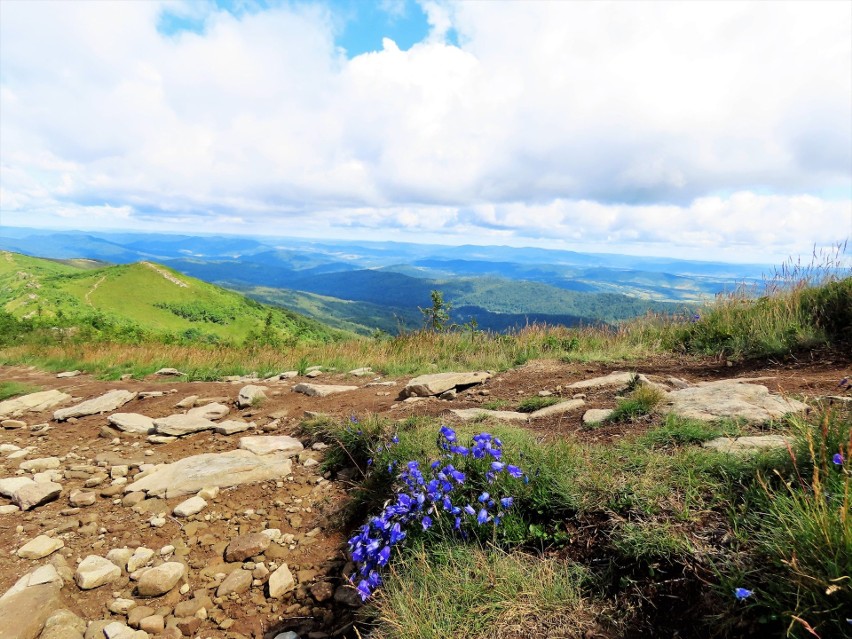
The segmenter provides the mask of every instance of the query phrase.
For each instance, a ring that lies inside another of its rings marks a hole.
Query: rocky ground
[[[615,394],[631,380],[611,366],[539,361],[498,375],[483,373],[453,379],[385,380],[364,369],[347,374],[316,371],[301,379],[290,373],[268,380],[240,379],[218,382],[180,382],[166,372],[145,380],[100,381],[87,375],[58,376],[27,368],[0,367],[0,381],[18,381],[41,389],[41,393],[0,403],[0,593],[0,639],[58,639],[148,637],[266,637],[282,639],[341,636],[350,630],[359,599],[346,580],[345,532],[332,525],[333,516],[345,502],[351,483],[321,472],[323,444],[299,438],[298,426],[307,411],[345,417],[377,413],[394,419],[415,415],[442,415],[449,423],[474,418],[487,406],[501,410],[493,418],[509,420],[548,439],[572,434],[604,443],[643,426],[616,424],[590,429],[583,426],[616,404]],[[704,420],[727,414],[757,420],[808,408],[797,401],[832,396],[849,401],[838,382],[849,372],[847,360],[745,368],[723,362],[663,359],[631,368],[666,391],[669,409]],[[560,403],[533,415],[516,414],[511,407],[521,398],[542,395],[558,396]]]

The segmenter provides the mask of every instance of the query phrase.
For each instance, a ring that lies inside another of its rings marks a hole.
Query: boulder
[[[74,576],[75,581],[80,589],[85,590],[94,589],[121,578],[121,569],[106,558],[95,555],[89,555],[79,564]]]
[[[35,507],[56,499],[60,496],[62,488],[61,485],[53,482],[45,482],[41,483],[33,482],[33,484],[23,486],[15,491],[11,498],[13,502],[23,510],[29,510]]]
[[[262,386],[252,385],[244,386],[239,392],[236,402],[240,409],[249,407],[267,398],[264,391],[268,389]]]
[[[63,421],[73,417],[80,417],[111,412],[119,408],[136,397],[136,393],[125,390],[112,390],[103,395],[83,402],[75,406],[55,411],[53,415],[54,420],[59,421]]]
[[[334,394],[357,390],[358,386],[336,385],[326,385],[306,383],[299,383],[293,387],[293,391],[310,396],[325,397]]]
[[[475,420],[481,418],[488,418],[500,421],[509,421],[526,422],[529,418],[529,414],[511,411],[500,411],[475,408],[468,408],[466,409],[451,409],[450,412],[465,421]]]
[[[746,383],[736,379],[730,379],[711,382],[703,382],[688,388],[672,391],[666,397],[669,411],[683,417],[704,421],[712,421],[722,418],[741,419],[751,423],[764,423],[791,413],[798,413],[807,410],[807,405],[799,401],[772,394],[767,387],[758,384]]]
[[[295,455],[302,451],[304,447],[300,441],[292,437],[286,436],[249,436],[240,438],[238,447],[243,450],[247,450],[258,455],[266,455],[274,452],[289,456]]]
[[[417,377],[409,381],[402,392],[402,397],[426,397],[439,395],[453,388],[461,388],[479,384],[492,377],[491,373],[484,371],[477,372],[443,373],[430,374]]]
[[[0,479],[0,495],[10,498],[21,488],[25,486],[29,486],[36,483],[29,477],[10,477],[6,478]]]
[[[201,431],[214,429],[216,425],[211,421],[202,417],[192,415],[188,414],[176,414],[153,420],[155,431],[160,434],[174,436],[183,436]]]
[[[0,402],[0,417],[15,417],[20,416],[27,412],[41,412],[54,407],[71,399],[71,395],[62,392],[57,390],[49,390],[29,394]]]
[[[183,577],[185,573],[186,568],[184,564],[177,562],[168,562],[159,566],[146,570],[141,576],[137,584],[137,591],[140,596],[145,597],[154,597],[162,595],[174,588]]]
[[[571,399],[554,404],[540,409],[530,413],[529,418],[533,420],[561,415],[574,410],[583,406],[585,403],[583,399]]]
[[[141,491],[145,492],[150,496],[161,496],[171,498],[194,494],[204,488],[216,486],[222,488],[269,480],[278,480],[290,474],[292,470],[292,464],[288,454],[276,453],[265,455],[258,455],[246,450],[237,450],[224,453],[206,453],[185,458],[170,464],[163,464],[156,467],[143,477],[123,488],[126,493]]]
[[[4,595],[0,602],[0,639],[36,639],[42,631],[48,618],[57,610],[62,608],[62,603],[59,596],[60,585],[53,583],[46,583],[28,587],[12,595]]]
[[[146,435],[155,432],[154,420],[147,416],[135,413],[114,413],[107,418],[108,422],[121,431]]]

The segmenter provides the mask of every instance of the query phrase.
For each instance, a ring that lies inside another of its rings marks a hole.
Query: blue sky
[[[227,2],[86,0],[30,2],[3,1],[0,42],[0,225],[215,232],[535,246],[746,261],[774,261],[842,241],[852,235],[852,13],[844,2],[454,2],[449,0],[315,1],[231,0]]]

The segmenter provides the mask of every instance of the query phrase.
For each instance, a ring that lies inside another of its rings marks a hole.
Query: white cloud
[[[4,224],[52,223],[61,212],[94,210],[71,220],[103,222],[114,211],[131,211],[114,224],[208,224],[284,233],[293,227],[399,229],[448,237],[615,244],[646,243],[665,252],[670,244],[692,247],[711,258],[716,247],[728,245],[781,254],[852,235],[852,18],[845,3],[608,3],[446,2],[423,0],[431,34],[406,52],[387,40],[382,50],[347,59],[334,43],[334,17],[318,5],[288,5],[236,16],[191,2],[4,2],[0,36],[0,215]],[[163,8],[206,22],[203,33],[159,34],[155,28]],[[445,43],[451,28],[458,34],[460,47]]]

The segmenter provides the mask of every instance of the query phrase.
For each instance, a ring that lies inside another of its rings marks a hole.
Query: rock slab
[[[540,409],[530,413],[529,418],[532,420],[548,417],[558,416],[576,409],[582,407],[585,403],[583,399],[573,399],[560,402]]]
[[[758,384],[744,383],[735,379],[710,382],[703,382],[689,388],[672,391],[666,397],[669,407],[669,411],[683,417],[704,421],[712,421],[724,418],[742,419],[751,423],[763,423],[782,417],[787,414],[803,412],[807,409],[807,405],[799,401],[772,394],[767,387]]]
[[[292,391],[304,394],[308,396],[324,397],[335,394],[357,390],[358,386],[344,385],[325,385],[306,383],[299,383],[293,387]]]
[[[239,408],[246,408],[251,406],[255,403],[267,399],[264,391],[268,389],[262,386],[252,385],[246,385],[239,392],[236,402]]]
[[[213,422],[205,418],[187,413],[188,414],[176,414],[152,420],[156,432],[161,434],[175,436],[183,436],[207,430],[212,430],[217,426]]]
[[[54,412],[53,416],[55,421],[63,421],[73,417],[81,417],[109,412],[116,410],[136,397],[136,393],[125,390],[112,390],[103,395],[83,402],[77,405],[67,408],[58,410]]]
[[[644,375],[628,372],[614,372],[604,376],[594,378],[573,383],[567,386],[568,389],[577,390],[589,390],[612,387],[625,388],[631,384],[635,378],[644,383],[650,382]]]
[[[80,589],[85,590],[94,589],[121,578],[121,569],[106,558],[95,555],[89,555],[79,564],[75,573],[75,581]]]
[[[155,432],[154,421],[151,417],[135,413],[114,413],[107,418],[108,422],[121,431],[146,435]]]
[[[289,456],[295,455],[302,451],[304,447],[300,441],[292,437],[286,436],[246,436],[239,439],[239,448],[260,455],[265,455],[276,452]]]
[[[0,417],[15,417],[20,416],[27,412],[41,412],[54,407],[71,399],[71,395],[62,392],[57,390],[49,390],[29,394],[0,402]]]
[[[0,601],[0,639],[36,639],[42,631],[47,620],[54,611],[63,607],[59,596],[60,585],[53,583],[46,583],[29,587],[9,596],[4,596]]]
[[[761,436],[749,436],[737,438],[720,437],[703,443],[703,447],[726,453],[735,454],[746,454],[763,450],[780,449],[787,447],[787,439],[779,435],[765,435]]]
[[[439,395],[453,388],[466,387],[482,383],[493,376],[488,371],[476,371],[474,372],[454,372],[423,375],[410,380],[401,393],[403,397],[426,397]]]
[[[451,409],[451,413],[463,420],[468,421],[480,418],[492,418],[501,421],[511,421],[526,422],[529,418],[529,414],[511,411],[499,411],[475,408],[469,408],[467,409]]]
[[[147,597],[154,597],[162,595],[174,588],[184,575],[186,570],[185,565],[179,562],[168,562],[156,567],[146,570],[141,576],[137,585],[137,591],[140,596]]]

